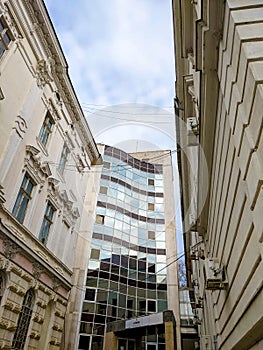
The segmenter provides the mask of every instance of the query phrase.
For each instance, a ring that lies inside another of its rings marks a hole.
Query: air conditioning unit
[[[205,288],[209,290],[213,290],[224,289],[226,285],[227,282],[225,276],[225,271],[223,266],[220,266],[219,259],[215,258],[208,258],[204,260],[204,270],[205,284]]]

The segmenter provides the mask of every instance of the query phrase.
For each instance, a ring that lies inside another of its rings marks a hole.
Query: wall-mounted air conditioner
[[[225,289],[227,283],[225,274],[225,270],[223,266],[220,265],[219,260],[220,259],[214,258],[208,258],[204,260],[204,268],[205,288],[209,290]]]

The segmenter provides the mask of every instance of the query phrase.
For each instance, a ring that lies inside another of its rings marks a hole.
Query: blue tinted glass
[[[26,209],[28,204],[28,198],[24,197],[23,197],[21,205],[17,214],[17,220],[21,222],[23,222],[23,221],[25,214]]]

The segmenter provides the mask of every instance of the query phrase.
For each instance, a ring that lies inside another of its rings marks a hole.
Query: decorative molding
[[[26,240],[24,234],[14,226],[8,223],[5,223],[5,226],[12,231],[13,235],[14,234],[22,240],[24,241]]]
[[[52,290],[56,292],[61,284],[61,281],[59,279],[54,276],[52,276]]]
[[[53,58],[49,56],[47,60],[42,59],[38,61],[36,69],[36,71],[37,85],[40,87],[46,86],[44,85],[51,83],[53,80],[53,75],[52,70],[55,64],[55,62]]]
[[[14,243],[10,240],[6,238],[3,241],[3,248],[4,252],[3,252],[7,259],[13,259],[17,253],[21,250],[19,246],[18,245]]]
[[[36,314],[33,319],[33,321],[39,324],[43,324],[44,320],[44,318],[37,314]]]
[[[34,339],[39,340],[41,335],[40,334],[40,333],[34,330],[32,330],[29,336],[30,338]]]
[[[50,97],[47,104],[47,107],[50,113],[54,120],[54,122],[55,122],[61,119],[61,118],[57,109],[54,103]],[[57,98],[56,99],[57,101]]]
[[[16,285],[18,284],[12,281],[10,281],[8,286],[6,287],[8,288],[13,292],[21,296],[21,297],[25,295],[26,294],[26,290],[22,287],[18,285]]]
[[[60,341],[56,338],[53,336],[52,337],[50,343],[50,345],[53,345],[58,347],[60,345]]]
[[[64,319],[64,315],[65,317],[64,313],[63,313],[59,310],[55,310],[55,315],[59,318]]]
[[[54,323],[52,327],[53,330],[60,332],[62,332],[63,329],[62,328],[59,324],[55,323]]]
[[[13,312],[17,314],[21,311],[22,306],[15,302],[11,300],[7,300],[5,304],[4,303],[4,308]]]
[[[41,159],[40,151],[35,147],[31,145],[26,145],[26,155],[24,160],[25,166],[25,167],[36,183],[41,185],[40,188],[40,192],[43,187],[46,179],[52,174],[48,162],[42,162]]]
[[[0,343],[0,349],[8,350],[11,349],[11,342],[7,340],[2,340],[1,338]]]
[[[4,203],[6,202],[4,190],[4,188],[0,183],[0,207],[3,206]]]
[[[15,126],[11,129],[14,129],[20,138],[23,139],[28,128],[28,126],[26,120],[20,115],[19,114],[16,118],[15,122]]]
[[[46,309],[47,305],[47,303],[41,300],[37,300],[36,304],[43,309]],[[41,288],[40,288],[41,290],[43,289]]]
[[[45,270],[45,269],[41,264],[36,261],[34,261],[32,265],[32,273],[35,279],[36,278],[38,280],[40,279],[41,275]]]
[[[16,323],[13,322],[6,319],[2,317],[0,317],[0,328],[5,329],[11,331],[15,330],[16,328]]]

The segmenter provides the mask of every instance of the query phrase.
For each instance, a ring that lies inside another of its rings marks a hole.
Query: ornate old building
[[[59,349],[63,340],[64,319],[69,295],[72,287],[72,277],[75,257],[74,252],[80,233],[85,236],[87,229],[81,219],[84,211],[89,219],[89,207],[85,204],[88,180],[91,182],[90,170],[99,158],[99,153],[77,99],[67,72],[67,64],[42,0],[7,1],[1,0],[0,6],[0,165],[0,349]]]
[[[263,88],[263,44],[263,12],[262,1],[254,0],[183,0],[173,0],[176,61],[176,90],[175,109],[177,116],[177,141],[181,148],[178,161],[181,178],[182,202],[182,212],[184,220],[184,234],[188,279],[191,290],[190,294],[200,338],[199,344],[200,349],[223,350],[263,349],[263,301],[262,278],[263,269],[262,258],[263,227],[262,223],[263,201],[263,148],[262,125]]]

